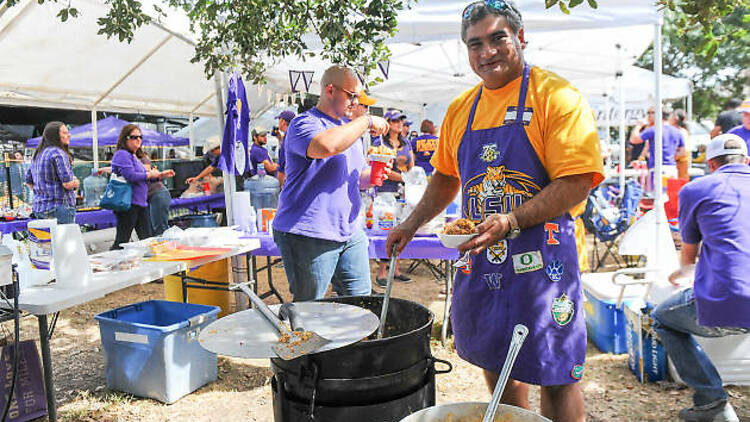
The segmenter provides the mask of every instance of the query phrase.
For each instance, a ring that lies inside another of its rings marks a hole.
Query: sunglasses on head
[[[479,0],[481,1],[476,1],[468,5],[464,10],[462,14],[462,20],[469,20],[471,13],[476,6],[484,4],[487,7],[493,9],[497,11],[502,11],[507,9],[508,7],[507,3],[503,0]]]
[[[142,135],[130,135],[126,137],[128,138],[126,139],[130,140],[141,139],[142,141]]]

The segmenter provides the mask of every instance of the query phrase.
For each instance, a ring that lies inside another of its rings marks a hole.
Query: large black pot
[[[370,338],[346,347],[285,361],[277,358],[271,359],[272,369],[276,377],[282,381],[284,394],[296,399],[316,402],[322,405],[363,405],[394,400],[405,395],[424,385],[427,379],[437,373],[450,372],[450,363],[433,358],[430,348],[430,336],[434,314],[422,305],[404,299],[390,298],[385,335],[382,339]],[[380,315],[383,298],[370,296],[328,298],[321,301],[349,304],[362,307]],[[435,361],[445,363],[449,368],[444,371],[435,371]]]

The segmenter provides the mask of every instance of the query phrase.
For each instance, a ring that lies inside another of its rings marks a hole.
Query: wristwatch
[[[515,239],[522,233],[515,215],[511,212],[512,213],[506,214],[509,224],[510,228],[506,235],[506,238],[511,239]]]

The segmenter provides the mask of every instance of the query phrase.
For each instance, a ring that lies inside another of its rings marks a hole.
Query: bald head
[[[337,65],[333,65],[325,71],[321,79],[321,93],[325,90],[327,86],[332,85],[336,86],[349,85],[353,82],[357,84],[358,80],[356,74],[350,69],[346,67]]]

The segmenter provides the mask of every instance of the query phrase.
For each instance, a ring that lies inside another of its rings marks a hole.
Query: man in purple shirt
[[[256,126],[252,131],[252,135],[253,143],[251,147],[249,156],[251,165],[250,170],[250,175],[253,176],[258,173],[258,167],[262,164],[264,167],[267,174],[276,177],[277,165],[271,159],[267,149],[265,147],[267,140],[267,132],[263,127]]]
[[[750,332],[750,281],[747,270],[750,266],[750,193],[750,168],[748,164],[747,147],[741,138],[730,133],[713,137],[707,148],[706,157],[712,174],[698,179],[685,185],[679,194],[679,223],[682,239],[681,268],[670,276],[670,281],[677,286],[679,278],[694,278],[694,285],[665,300],[652,312],[654,327],[682,379],[695,390],[692,407],[679,412],[680,419],[687,421],[739,421],[722,386],[722,379],[708,357],[692,336],[717,337]]]
[[[285,110],[275,117],[278,121],[278,129],[277,134],[279,145],[278,156],[277,177],[281,186],[283,186],[286,177],[285,170],[286,159],[285,154],[284,137],[293,118],[296,116],[294,112],[290,110]]]
[[[750,99],[746,99],[748,100],[744,100],[738,109],[742,114],[742,124],[731,129],[728,133],[737,135],[744,140],[750,150]]]
[[[324,297],[332,281],[337,295],[368,295],[372,291],[368,255],[368,239],[357,222],[361,204],[359,190],[369,186],[369,171],[366,167],[363,148],[359,138],[370,128],[378,134],[386,133],[388,125],[381,117],[365,115],[345,122],[348,113],[360,90],[359,80],[353,70],[339,66],[332,66],[322,75],[320,99],[316,106],[293,119],[285,135],[286,165],[286,181],[279,200],[279,207],[273,223],[274,239],[280,251],[294,301],[305,301]]]

